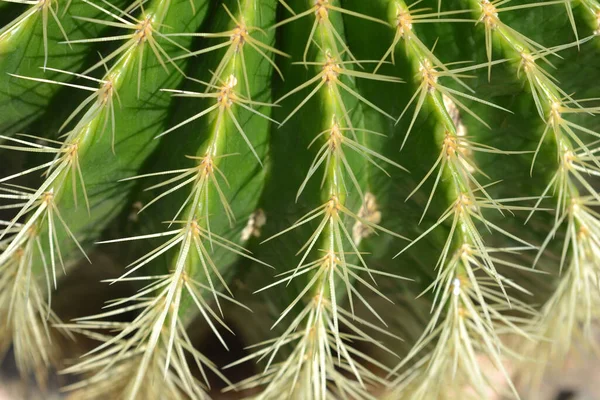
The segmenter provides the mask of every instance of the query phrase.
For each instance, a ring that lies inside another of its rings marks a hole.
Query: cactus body
[[[399,0],[134,0],[43,0],[0,2],[0,156],[0,192],[0,353],[12,348],[20,373],[43,387],[54,372],[73,377],[64,390],[75,398],[172,399],[219,398],[221,390],[243,399],[399,399],[532,397],[548,368],[557,368],[577,345],[595,346],[593,328],[599,318],[600,229],[598,79],[600,4],[595,0],[532,1],[444,0],[410,4]],[[67,277],[96,266],[94,253],[109,253],[118,275],[98,271],[106,297],[118,286],[123,289],[103,307],[75,316],[75,305],[62,312],[55,303],[84,302],[85,298],[61,299],[74,283]],[[93,343],[83,358],[72,361],[68,350],[74,342]],[[232,352],[242,342],[248,349]]]

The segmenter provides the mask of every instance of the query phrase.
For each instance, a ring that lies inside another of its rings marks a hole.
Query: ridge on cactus
[[[498,399],[537,399],[545,374],[562,369],[573,352],[598,350],[597,325],[600,318],[600,41],[600,2],[596,0],[422,0],[411,3],[393,0],[0,0],[0,356],[13,359],[24,384],[38,388],[44,397],[57,385],[67,399]]]

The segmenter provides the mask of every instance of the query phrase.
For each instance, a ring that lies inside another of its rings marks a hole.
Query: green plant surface
[[[172,141],[167,137],[158,150],[160,162],[152,165],[153,172],[140,175],[136,178],[163,178],[150,187],[162,188],[162,193],[147,203],[144,208],[161,206],[161,210],[151,217],[149,224],[160,232],[116,240],[123,241],[166,237],[156,248],[132,263],[130,270],[117,280],[142,280],[144,287],[141,293],[117,302],[114,310],[86,319],[82,325],[87,330],[104,328],[107,317],[115,317],[133,307],[142,307],[138,320],[101,346],[106,349],[98,355],[95,368],[116,363],[115,369],[102,371],[91,380],[95,385],[89,390],[95,396],[111,396],[121,392],[128,398],[159,396],[178,396],[178,382],[182,383],[184,393],[191,397],[203,397],[204,392],[186,366],[185,352],[195,359],[198,366],[222,376],[213,363],[194,351],[185,328],[196,316],[203,318],[217,336],[226,350],[227,346],[216,326],[225,326],[220,304],[234,299],[220,291],[231,292],[225,279],[228,267],[238,256],[254,259],[244,248],[231,241],[238,239],[244,226],[236,222],[236,215],[246,216],[253,212],[258,196],[264,181],[264,170],[255,165],[266,156],[270,117],[270,99],[263,94],[270,81],[272,65],[260,54],[239,55],[228,49],[222,57],[211,56],[213,76],[201,76],[207,83],[194,87],[201,90],[167,90],[174,95],[194,103],[182,105],[171,117],[177,124],[158,135],[181,136]],[[228,32],[219,36],[241,35],[239,39],[258,46],[269,46],[245,37],[273,21],[273,8],[263,8],[259,17],[252,2],[241,3],[238,14],[235,3],[229,4],[232,14],[213,19],[207,25],[211,30]],[[165,363],[172,363],[176,369],[171,377],[167,375],[164,386],[160,381]],[[86,361],[67,370],[84,373],[89,371],[90,365]],[[141,294],[147,296],[156,291],[156,300],[143,302],[138,306]],[[149,264],[149,275],[135,272]],[[202,118],[201,123],[193,126],[185,121]],[[212,311],[208,302],[214,300],[219,311]],[[236,21],[243,21],[248,30],[238,28]],[[163,233],[165,221],[171,221],[168,232]],[[117,351],[121,354],[120,362],[112,357]],[[250,132],[254,133],[252,143],[247,139]],[[235,49],[240,43],[233,42],[230,49]],[[248,76],[246,69],[256,72]],[[192,62],[190,70],[198,67]]]
[[[0,31],[0,67],[5,75],[0,86],[0,127],[3,135],[11,135],[18,132],[50,110],[52,114],[59,113],[62,108],[52,107],[53,103],[71,104],[70,97],[58,95],[60,85],[48,85],[38,81],[20,79],[19,76],[32,77],[60,82],[69,82],[74,76],[59,71],[71,72],[76,71],[81,72],[81,68],[92,60],[97,60],[101,48],[97,46],[73,47],[69,42],[102,35],[105,26],[93,23],[89,19],[109,19],[107,15],[82,1],[54,1],[22,2],[28,6],[15,4],[1,3],[9,9],[1,11],[12,16],[11,20],[7,20]],[[116,7],[122,7],[126,2],[115,2]]]
[[[7,138],[5,149],[36,153],[48,153],[53,157],[41,164],[2,179],[8,185],[21,175],[47,170],[36,189],[9,186],[5,188],[7,198],[20,200],[10,207],[19,210],[15,217],[6,224],[6,230],[2,235],[7,244],[0,258],[0,263],[7,274],[14,274],[18,279],[3,281],[2,310],[6,323],[3,327],[3,351],[14,339],[18,366],[24,372],[34,370],[39,381],[45,380],[45,366],[53,356],[46,352],[50,346],[42,330],[47,330],[51,291],[56,288],[60,271],[85,254],[84,247],[89,247],[109,221],[121,210],[131,186],[116,186],[117,182],[137,169],[158,143],[153,139],[165,124],[168,116],[167,110],[156,105],[165,104],[168,94],[156,94],[159,88],[166,84],[176,84],[183,79],[179,67],[173,68],[166,74],[161,61],[142,47],[152,47],[142,38],[139,43],[135,31],[128,47],[124,47],[115,64],[109,68],[102,79],[86,78],[93,85],[79,87],[92,93],[72,117],[64,144],[51,139],[37,142],[38,138],[29,136]],[[164,6],[146,10],[143,14],[161,24],[168,9]],[[185,20],[171,13],[174,29],[186,27],[201,19],[202,15]],[[29,306],[28,289],[35,298],[35,307]],[[31,330],[34,338],[20,334],[24,330]],[[138,83],[150,81],[141,92]],[[139,107],[150,100],[155,107]],[[51,314],[51,323],[58,323],[57,317]],[[28,214],[24,222],[19,219]]]
[[[534,398],[544,373],[559,367],[579,345],[594,347],[599,308],[600,234],[598,79],[600,5],[596,0],[509,2],[481,0],[426,0],[410,4],[400,0],[137,0],[130,4],[101,0],[43,0],[15,4],[1,3],[0,56],[0,148],[8,161],[0,179],[0,294],[0,351],[13,347],[19,371],[44,386],[53,367],[75,379],[63,389],[75,398],[219,398],[221,390],[236,398],[277,399],[375,399]],[[93,313],[63,322],[50,301],[71,283],[60,276],[83,268],[90,249],[111,255],[121,275],[102,280],[107,296],[117,286],[121,294]],[[61,336],[96,343],[81,359],[70,362]]]

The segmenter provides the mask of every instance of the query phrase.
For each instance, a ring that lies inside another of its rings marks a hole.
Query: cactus
[[[600,188],[598,76],[600,5],[596,0],[517,1],[457,0],[405,2],[401,0],[13,0],[0,2],[0,173],[0,355],[11,349],[21,376],[44,388],[57,373],[66,395],[76,398],[160,399],[219,398],[221,390],[240,398],[275,399],[357,399],[534,398],[545,371],[562,368],[566,355],[583,345],[596,349],[593,329],[600,315]],[[92,278],[68,278],[89,269],[102,280],[100,293],[91,293]],[[119,274],[103,271],[96,261],[99,253],[107,253]],[[79,314],[79,303],[93,303],[93,297],[109,298],[104,305]]]

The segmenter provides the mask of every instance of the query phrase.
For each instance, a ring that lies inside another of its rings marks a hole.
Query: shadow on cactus
[[[363,0],[18,0],[0,2],[0,294],[0,353],[13,360],[23,382],[46,394],[55,388],[71,398],[175,399],[242,398],[271,399],[447,399],[537,398],[546,373],[563,369],[568,356],[584,348],[597,350],[600,270],[600,104],[598,100],[600,5],[596,0],[529,1],[447,0],[440,1]]]

